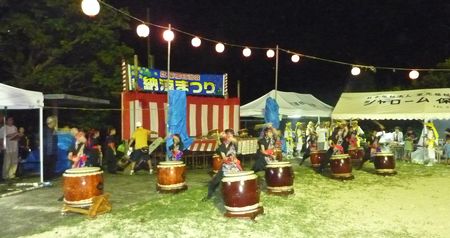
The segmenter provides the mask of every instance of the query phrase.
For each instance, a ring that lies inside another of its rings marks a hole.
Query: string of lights
[[[173,27],[169,27],[156,24],[138,18],[101,0],[83,0],[81,6],[84,13],[89,16],[93,17],[100,13],[100,3],[106,7],[140,23],[136,29],[137,35],[140,37],[148,37],[150,34],[150,26],[162,29],[166,29],[163,34],[163,38],[167,41],[172,41],[174,38],[174,32],[176,32],[192,37],[191,43],[193,47],[200,47],[203,41],[213,43],[215,44],[215,49],[217,53],[223,53],[226,47],[242,48],[243,57],[250,57],[252,53],[252,50],[266,50],[266,56],[269,58],[273,58],[276,54],[273,47],[262,47],[245,45],[230,43],[209,38],[190,33]],[[297,63],[302,58],[342,65],[351,67],[351,74],[355,76],[359,75],[361,73],[361,69],[368,70],[375,72],[378,70],[403,71],[410,71],[409,76],[412,80],[419,78],[419,72],[450,72],[450,69],[446,68],[413,68],[397,67],[379,66],[358,64],[309,55],[279,47],[275,50],[284,52],[291,56],[291,62]]]

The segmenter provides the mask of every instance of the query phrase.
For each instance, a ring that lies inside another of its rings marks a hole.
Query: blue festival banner
[[[138,67],[137,75],[138,75],[136,80],[135,65],[128,65],[128,78],[130,79],[129,90],[134,90],[152,92],[166,92],[169,90],[175,90],[186,91],[188,95],[222,96],[227,95],[227,74],[220,75],[210,74],[194,74],[174,72],[170,72],[170,80],[167,80],[167,71],[146,68],[144,67]]]

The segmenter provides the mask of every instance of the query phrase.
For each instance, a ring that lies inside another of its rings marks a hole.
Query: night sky
[[[132,15],[145,20],[146,8],[150,8],[150,22],[161,25],[171,24],[175,28],[204,37],[235,44],[262,47],[273,47],[277,44],[286,49],[309,55],[366,65],[402,67],[411,68],[430,68],[450,57],[450,1],[416,0],[357,1],[351,0],[243,1],[146,0],[134,0],[122,1],[107,1],[114,6],[127,8]],[[241,48],[227,48],[221,55],[215,52],[214,43],[203,41],[200,48],[195,48],[190,45],[191,37],[176,33],[175,39],[172,45],[171,71],[194,73],[229,73],[230,96],[236,96],[236,81],[241,80],[241,105],[251,101],[274,88],[274,77],[275,59],[268,59],[265,55],[265,50],[252,50],[251,58],[243,58]],[[298,64],[291,63],[290,56],[281,52],[279,67],[279,90],[310,93],[334,107],[340,94],[347,89],[357,89],[354,84],[364,85],[366,80],[373,80],[377,90],[400,86],[407,87],[410,83],[406,71],[390,71],[364,72],[356,78],[351,76],[350,67],[301,58]],[[167,51],[166,44],[162,39],[162,29],[151,28],[151,50],[155,58],[155,68],[166,70]],[[142,65],[146,65],[146,40],[136,36],[135,29],[138,23],[131,20],[131,29],[122,33],[123,41],[130,45],[138,54]]]

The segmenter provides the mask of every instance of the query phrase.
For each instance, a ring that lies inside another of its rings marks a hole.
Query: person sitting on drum
[[[222,166],[215,176],[211,180],[208,185],[208,191],[207,195],[201,200],[204,201],[209,200],[213,195],[215,191],[220,184],[221,181],[224,176],[224,173],[242,171],[242,166],[241,168],[240,162],[237,158],[237,150],[238,152],[237,142],[234,137],[234,129],[226,129],[221,136],[221,143],[216,152],[221,156],[223,162]]]
[[[171,152],[169,155],[169,160],[176,161],[178,161],[182,159],[183,152],[183,144],[181,141],[180,135],[178,134],[174,134],[173,136],[172,134],[173,143],[169,148],[169,149]]]
[[[255,173],[261,171],[265,170],[265,168],[268,162],[274,161],[276,160],[276,156],[274,152],[276,141],[274,137],[273,128],[267,126],[264,130],[264,137],[259,140],[258,139],[258,144],[257,157],[255,163],[252,168],[252,169]]]

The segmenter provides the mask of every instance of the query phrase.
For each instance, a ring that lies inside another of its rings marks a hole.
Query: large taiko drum
[[[321,163],[321,161],[325,158],[326,154],[326,151],[324,150],[313,150],[315,151],[311,151],[310,156],[311,167],[316,168],[320,167]]]
[[[222,192],[224,204],[226,211],[225,216],[230,217],[244,217],[253,218],[257,215],[263,212],[263,208],[260,202],[260,191],[258,185],[257,179],[257,175],[252,171],[238,171],[240,172],[224,173],[224,177],[222,180]]]
[[[160,192],[164,192],[173,193],[182,191],[188,189],[185,181],[186,165],[181,161],[162,161],[157,166],[157,190]]]
[[[265,178],[267,186],[267,192],[270,194],[281,195],[285,195],[292,194],[294,191],[293,185],[294,179],[294,174],[292,168],[291,162],[271,162],[266,165],[265,174]]]
[[[362,162],[364,155],[364,149],[360,147],[359,148],[349,149],[348,152],[349,155],[352,163],[354,165],[358,165]]]
[[[387,174],[387,175],[396,173],[395,168],[395,162],[394,155],[391,153],[377,153],[375,157],[374,164],[376,172],[376,173],[381,174]]]
[[[353,178],[352,171],[352,166],[350,158],[348,154],[338,154],[332,156],[330,161],[331,175],[332,177],[336,178],[345,179],[349,179]]]
[[[103,171],[98,167],[84,167],[80,168],[74,168],[66,170],[63,176],[63,180],[64,202],[68,205],[75,207],[84,207],[92,205],[92,198],[103,194]]]
[[[222,159],[220,155],[214,154],[212,157],[212,171],[215,173],[217,173],[220,169],[222,167],[222,163],[223,163]]]

